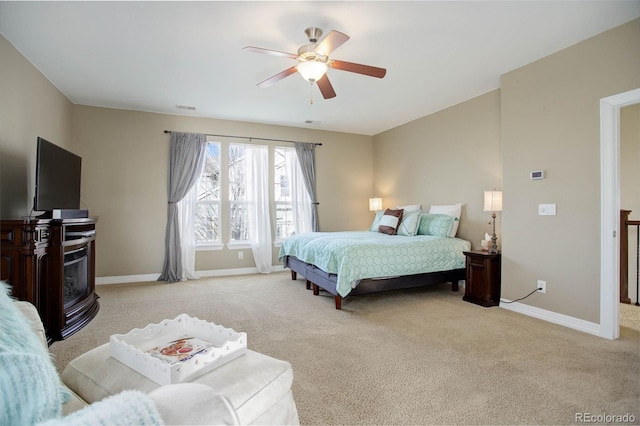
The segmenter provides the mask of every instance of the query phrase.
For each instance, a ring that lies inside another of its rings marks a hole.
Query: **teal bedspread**
[[[426,235],[407,236],[391,235],[367,231],[348,231],[344,232],[313,232],[294,235],[283,242],[279,252],[280,261],[286,256],[293,256],[304,262],[315,265],[328,273],[337,275],[337,293],[343,297],[347,296],[352,289],[356,287],[359,280],[367,278],[381,278],[459,269],[465,267],[465,258],[463,251],[471,249],[471,242],[458,238],[438,237]]]

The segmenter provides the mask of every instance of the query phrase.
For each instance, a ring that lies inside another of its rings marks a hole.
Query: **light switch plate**
[[[556,204],[539,204],[539,209],[538,214],[541,215],[556,215]]]

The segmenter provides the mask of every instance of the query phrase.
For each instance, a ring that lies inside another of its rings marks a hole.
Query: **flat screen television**
[[[35,185],[34,210],[49,212],[55,210],[76,210],[80,209],[81,167],[82,161],[81,157],[54,144],[38,136],[37,143],[36,172]]]

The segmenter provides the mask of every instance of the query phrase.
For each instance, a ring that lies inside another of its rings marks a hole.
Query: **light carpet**
[[[335,310],[332,296],[325,293],[315,297],[305,288],[304,280],[291,281],[289,272],[266,275],[251,275],[204,279],[174,284],[144,283],[99,286],[101,311],[87,326],[64,341],[55,343],[50,347],[60,371],[73,358],[94,347],[107,342],[111,334],[120,333],[184,313],[247,333],[249,349],[291,362],[294,373],[293,391],[302,424],[428,425],[435,424],[573,424],[581,412],[596,415],[633,415],[636,425],[640,420],[640,332],[622,326],[620,339],[611,341],[495,307],[485,308],[462,301],[462,292],[453,292],[445,285],[346,298],[342,310]]]
[[[640,331],[640,307],[633,304],[619,303],[619,324],[624,327],[632,328],[632,329]]]

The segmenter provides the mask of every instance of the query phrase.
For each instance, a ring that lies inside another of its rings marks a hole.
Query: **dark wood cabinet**
[[[499,305],[500,301],[501,283],[501,253],[491,254],[485,251],[469,251],[464,253],[466,257],[466,275],[465,292],[463,300],[486,307],[495,306]]]
[[[44,321],[43,297],[39,289],[48,286],[49,266],[47,251],[50,233],[49,221],[33,220],[2,220],[0,230],[0,280],[4,281],[12,286],[12,295],[18,299],[28,301],[35,305]]]
[[[44,324],[49,342],[65,339],[80,329],[95,317],[99,309],[98,297],[95,291],[95,232],[96,218],[80,218],[78,219],[14,219],[2,220],[0,225],[0,279],[8,283],[12,288],[13,296],[21,300],[29,301],[35,305]]]

